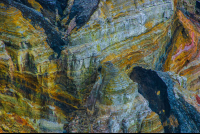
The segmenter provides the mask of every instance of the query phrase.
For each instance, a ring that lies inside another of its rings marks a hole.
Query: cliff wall
[[[0,126],[0,131],[5,132],[19,132],[26,131],[21,129],[20,122],[27,127],[27,132],[37,131],[38,132],[63,132],[63,123],[72,122],[72,127],[75,120],[75,113],[87,122],[95,117],[94,122],[84,126],[78,125],[80,129],[76,128],[71,128],[75,131],[80,131],[83,127],[85,132],[93,131],[96,132],[107,132],[122,132],[121,126],[122,118],[126,118],[129,125],[127,129],[130,132],[186,132],[181,124],[181,114],[176,112],[166,111],[167,107],[173,110],[185,111],[185,114],[192,112],[182,108],[175,109],[178,103],[184,107],[193,107],[196,111],[195,115],[188,123],[198,132],[198,121],[196,121],[200,109],[196,98],[199,87],[199,7],[199,2],[192,0],[116,0],[50,0],[46,1],[42,0],[0,0],[0,7],[0,112],[0,116],[4,124]],[[131,97],[130,104],[114,98],[120,98],[129,91]],[[169,93],[172,99],[176,96],[180,96],[181,100],[174,99],[177,103],[173,104],[169,100]],[[88,105],[90,106],[89,111],[91,118],[87,119],[86,110]],[[112,121],[111,117],[115,118],[114,123],[109,127],[109,121]],[[119,105],[119,113],[116,113],[115,105]],[[106,122],[102,127],[98,122]],[[98,71],[101,65],[103,73]],[[151,80],[153,79],[164,82],[156,82]],[[173,85],[167,84],[169,80]],[[15,123],[15,129],[13,126],[12,121]],[[126,108],[124,104],[131,106]],[[148,95],[155,96],[153,99]],[[158,75],[154,72],[161,72]],[[156,99],[160,103],[155,103]],[[96,92],[97,96],[92,95]],[[5,119],[9,116],[9,120]]]

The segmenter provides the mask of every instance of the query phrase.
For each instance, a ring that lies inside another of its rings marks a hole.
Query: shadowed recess
[[[145,69],[141,67],[134,67],[130,75],[130,77],[133,81],[138,83],[138,89],[139,93],[143,95],[145,99],[146,99],[149,101],[149,105],[152,110],[158,114],[160,118],[162,123],[164,123],[170,115],[170,105],[168,100],[167,87],[165,83],[162,80],[157,74],[155,71]],[[168,128],[164,127],[165,131],[165,132],[169,132]]]

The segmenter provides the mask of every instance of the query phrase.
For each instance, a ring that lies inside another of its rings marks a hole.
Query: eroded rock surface
[[[104,62],[101,66],[100,78],[95,85],[97,84],[101,85],[99,87],[95,86],[93,90],[99,90],[95,92],[91,92],[91,96],[96,93],[98,94],[95,103],[96,103],[93,110],[87,109],[87,117],[84,118],[90,118],[91,124],[92,132],[101,132],[105,133],[110,132],[110,133],[123,132],[125,131],[130,132],[150,132],[147,128],[151,129],[156,132],[163,132],[163,127],[161,123],[158,115],[149,108],[148,102],[142,95],[138,93],[138,84],[133,82],[126,73],[122,71],[118,68],[111,62]],[[148,120],[152,120],[156,124],[147,124]],[[87,99],[93,99],[92,96]],[[88,103],[92,103],[89,100]]]
[[[199,79],[199,24],[200,2],[195,0],[94,0],[0,0],[0,115],[1,121],[0,132],[63,132],[62,125],[69,123],[70,131],[75,132],[185,132],[199,132],[199,121],[198,121],[200,109],[199,105],[200,99],[198,92],[200,84]]]

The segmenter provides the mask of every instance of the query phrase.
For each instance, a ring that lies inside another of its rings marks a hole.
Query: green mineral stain
[[[113,103],[113,101],[109,98],[106,96],[104,96],[101,101],[102,104],[107,105],[112,105]]]
[[[97,51],[100,52],[101,50],[99,43],[97,46]]]

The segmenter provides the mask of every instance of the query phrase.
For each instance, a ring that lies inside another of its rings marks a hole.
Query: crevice
[[[187,102],[184,97],[180,94],[175,94],[179,97],[175,97],[174,87],[175,83],[171,78],[166,72],[154,71],[149,69],[145,69],[141,67],[137,66],[138,67],[134,67],[130,75],[130,77],[133,81],[138,83],[138,92],[143,95],[145,99],[149,100],[149,106],[152,110],[153,111],[159,115],[162,125],[163,123],[165,133],[166,132],[175,133],[190,133],[199,132],[200,130],[200,122],[198,119],[200,118],[200,114],[196,109],[196,108]],[[170,116],[174,116],[176,118],[178,122],[178,126],[173,126],[173,125],[172,123],[171,125],[169,120]],[[165,120],[166,122],[167,120],[167,125],[164,125]]]
[[[47,36],[47,41],[50,47],[58,54],[57,58],[59,58],[62,50],[63,46],[67,44],[67,42],[64,42],[61,37],[61,36],[56,30],[51,23],[46,20],[41,13],[35,10],[34,9],[20,3],[16,2],[12,0],[6,1],[8,0],[3,0],[3,2],[8,4],[20,10],[25,18],[27,18],[31,19],[31,23],[34,25],[37,24],[43,28],[44,28],[45,32]]]
[[[170,109],[171,111],[170,105],[168,100],[167,87],[165,83],[162,80],[157,74],[155,71],[145,69],[141,67],[134,67],[130,75],[130,77],[133,81],[138,83],[138,92],[144,96],[144,98],[148,100],[149,102],[149,106],[152,110],[153,111],[158,114],[160,119],[161,119],[162,125],[166,120],[167,122],[167,118],[169,118],[170,114]],[[170,132],[169,128],[165,127],[164,128],[165,132]]]

